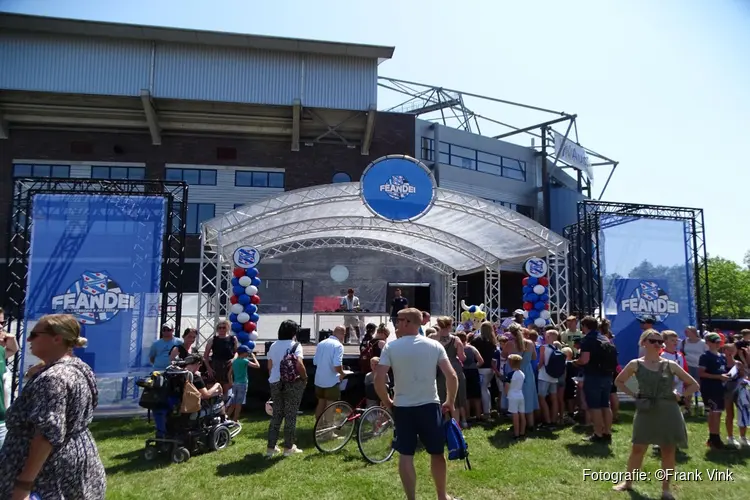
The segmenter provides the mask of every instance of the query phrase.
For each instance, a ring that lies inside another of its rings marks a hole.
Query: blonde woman
[[[80,325],[73,315],[48,315],[42,317],[27,336],[31,352],[45,364],[25,385],[18,398],[7,412],[7,438],[0,452],[0,499],[26,500],[32,492],[43,498],[65,498],[87,500],[104,500],[106,485],[105,472],[94,440],[88,428],[98,401],[98,391],[94,374],[88,365],[72,355],[73,347],[85,347],[86,339],[80,336]]]
[[[437,331],[428,337],[440,342],[443,346],[450,362],[458,377],[458,389],[454,405],[457,410],[456,420],[459,421],[464,428],[468,427],[465,408],[467,402],[466,391],[466,381],[462,367],[466,357],[463,343],[452,333],[453,319],[447,316],[440,316],[437,320]],[[437,381],[438,393],[441,400],[445,400],[446,396],[446,380],[442,372],[438,371]]]
[[[534,428],[534,412],[539,409],[536,382],[532,365],[532,361],[536,359],[536,351],[535,344],[530,340],[524,338],[524,330],[518,323],[512,323],[509,327],[509,332],[513,338],[505,344],[503,351],[502,357],[506,359],[512,354],[518,354],[522,359],[520,369],[524,374],[523,391],[526,419],[526,428]],[[507,395],[504,395],[503,406],[507,408]]]
[[[471,345],[475,347],[483,360],[491,360],[497,347],[497,337],[495,333],[493,323],[486,321],[480,324],[479,335],[474,337],[471,341]],[[491,407],[491,397],[489,389],[491,383],[494,378],[492,368],[486,364],[479,368],[481,391],[482,409],[483,413],[482,418],[486,418],[490,415]]]
[[[227,395],[232,385],[232,363],[237,351],[239,347],[239,343],[236,337],[230,333],[231,329],[230,322],[226,320],[222,320],[217,323],[215,335],[207,342],[204,353],[204,362],[207,370],[208,378],[222,385],[223,394]]]

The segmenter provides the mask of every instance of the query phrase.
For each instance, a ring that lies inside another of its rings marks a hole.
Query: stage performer
[[[345,344],[350,344],[351,330],[355,329],[358,343],[361,336],[361,325],[364,321],[364,318],[360,316],[348,315],[344,317],[344,323],[346,327],[346,333],[344,341]],[[340,304],[340,310],[349,313],[361,311],[360,299],[354,295],[354,289],[348,288],[346,296],[342,297]]]
[[[456,329],[457,332],[464,331],[469,337],[474,333],[479,331],[481,324],[486,320],[487,316],[484,310],[484,304],[467,306],[464,300],[461,300],[461,306],[463,310],[461,317],[461,324]]]

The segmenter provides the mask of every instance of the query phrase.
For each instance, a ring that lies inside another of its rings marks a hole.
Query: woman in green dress
[[[687,448],[687,432],[685,422],[678,403],[681,396],[674,391],[674,377],[679,378],[684,384],[684,397],[689,398],[698,388],[698,383],[676,363],[660,356],[665,341],[657,330],[650,329],[641,334],[640,345],[644,347],[644,356],[628,363],[614,381],[619,390],[630,395],[636,399],[636,410],[633,423],[632,448],[628,463],[628,471],[632,472],[640,468],[649,445],[658,445],[661,453],[661,470],[675,470],[676,456],[676,448]],[[662,481],[662,499],[668,500],[674,498],[670,490],[669,476]],[[613,487],[618,491],[632,491],[632,480],[627,480]],[[625,385],[632,376],[636,377],[639,390],[637,394]]]

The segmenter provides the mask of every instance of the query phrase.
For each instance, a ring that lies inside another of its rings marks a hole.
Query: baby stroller
[[[186,462],[192,455],[206,450],[215,451],[226,448],[234,437],[241,431],[241,424],[227,419],[223,412],[223,403],[220,397],[203,400],[198,411],[187,413],[181,411],[186,384],[193,381],[193,375],[178,364],[170,365],[164,372],[153,372],[150,377],[137,381],[137,386],[144,388],[139,403],[141,407],[148,409],[154,420],[156,429],[155,437],[145,441],[144,459],[151,461],[161,454],[168,454],[174,463]]]

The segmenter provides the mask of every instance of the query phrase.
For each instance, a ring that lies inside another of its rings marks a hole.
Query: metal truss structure
[[[485,272],[485,302],[491,314],[500,309],[499,269],[502,264],[521,262],[531,256],[554,257],[565,266],[567,262],[568,242],[534,221],[506,208],[467,194],[437,189],[432,207],[422,218],[408,222],[394,222],[374,216],[362,203],[359,183],[339,183],[286,192],[239,208],[202,224],[201,272],[199,282],[198,313],[199,347],[212,335],[215,324],[226,311],[234,251],[241,246],[252,245],[268,258],[319,248],[365,248],[400,256],[425,266],[443,277],[444,288],[442,298],[445,311],[457,311],[458,276],[481,270]],[[565,269],[555,269],[567,276]]]
[[[381,89],[388,92],[379,100],[398,103],[386,107],[384,111],[412,114],[426,120],[441,123],[446,126],[488,136],[497,139],[505,139],[522,134],[532,137],[532,147],[538,150],[544,160],[542,167],[550,176],[556,167],[568,170],[575,170],[580,189],[588,190],[590,196],[590,179],[576,167],[567,163],[555,155],[555,148],[547,149],[551,142],[554,125],[565,125],[567,129],[559,134],[563,137],[563,144],[568,141],[574,142],[580,146],[578,134],[577,115],[544,108],[452,89],[386,77],[378,77],[378,84]],[[618,162],[585,147],[586,154],[595,159],[591,167],[609,167],[609,174],[598,197],[601,200],[618,165]],[[519,110],[529,114],[530,125],[517,126],[501,120],[477,113],[473,109],[479,108],[490,111],[490,107],[497,107],[497,113],[505,117],[509,114],[518,115]],[[508,106],[515,108],[513,113],[508,113]],[[539,139],[539,143],[535,145],[535,139]]]
[[[48,299],[61,282],[86,239],[90,222],[82,217],[76,218],[74,212],[53,254],[61,258],[49,260],[41,272],[45,275],[44,283],[48,290],[28,297],[27,286],[33,222],[33,209],[34,197],[39,194],[70,195],[110,195],[122,197],[119,208],[125,213],[136,208],[135,196],[152,196],[165,198],[167,205],[167,215],[165,223],[165,237],[162,241],[161,296],[161,324],[171,322],[179,329],[182,306],[182,269],[184,264],[185,230],[187,203],[187,186],[184,182],[161,181],[111,180],[39,178],[16,178],[9,222],[8,261],[4,310],[20,344],[25,340],[25,312],[29,306],[36,310],[45,310],[41,301]],[[135,367],[140,364],[142,329],[138,328],[140,319],[147,314],[145,301],[136,295],[130,341],[130,364]],[[142,227],[138,227],[134,249],[144,248],[144,252],[133,252],[133,280],[143,279],[147,265],[144,259],[146,241]],[[13,394],[17,388],[20,353],[9,363],[13,370]],[[155,213],[147,216],[162,216]],[[126,385],[123,381],[123,394]]]
[[[572,291],[566,298],[571,305],[571,313],[582,314],[604,314],[602,282],[602,231],[608,228],[628,223],[640,219],[669,220],[683,222],[686,266],[694,304],[690,304],[689,317],[695,318],[697,325],[711,320],[711,306],[707,262],[707,252],[705,240],[704,215],[702,209],[586,200],[578,204],[578,222],[565,228],[564,235],[571,243],[568,266],[572,271],[571,283]]]

